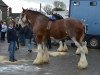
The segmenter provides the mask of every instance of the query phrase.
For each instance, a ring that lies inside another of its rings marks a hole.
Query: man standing
[[[31,42],[33,35],[32,29],[31,29],[27,24],[24,28],[25,41],[26,46],[28,47],[28,51],[31,52],[32,52],[32,43]]]
[[[16,31],[13,24],[11,23],[10,22],[7,32],[7,38],[9,45],[8,49],[9,53],[9,61],[13,62],[18,60],[15,59],[15,57],[16,44],[17,38]]]

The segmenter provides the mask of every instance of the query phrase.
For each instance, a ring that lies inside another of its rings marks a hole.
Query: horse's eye
[[[24,16],[24,14],[21,15]]]
[[[24,12],[22,15],[23,18],[24,14]]]

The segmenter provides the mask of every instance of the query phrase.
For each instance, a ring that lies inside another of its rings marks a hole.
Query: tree
[[[51,14],[52,12],[52,6],[48,4],[44,6],[43,9],[47,14]]]
[[[53,6],[54,4],[54,9],[52,10],[60,11],[64,11],[66,8],[66,6],[64,2],[60,1],[54,1]]]

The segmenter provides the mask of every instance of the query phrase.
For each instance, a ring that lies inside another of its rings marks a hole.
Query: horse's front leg
[[[37,56],[33,63],[34,64],[42,64],[43,62],[43,54],[44,52],[43,51],[42,44],[37,44],[38,50]]]
[[[48,63],[49,61],[49,56],[48,49],[46,43],[43,43],[44,54],[43,55],[43,61],[44,63]]]
[[[33,63],[34,64],[42,64],[50,62],[49,61],[49,56],[47,48],[44,44],[38,44],[38,51],[37,56]]]

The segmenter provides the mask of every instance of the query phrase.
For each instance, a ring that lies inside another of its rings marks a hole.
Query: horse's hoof
[[[68,49],[64,49],[63,52],[68,52]]]
[[[56,51],[59,52],[69,52],[67,51]]]
[[[35,65],[39,65],[48,64],[50,62],[48,61],[42,62],[38,62],[34,61],[33,64]]]
[[[44,64],[49,64],[49,60],[48,62],[44,62]]]
[[[68,50],[56,50],[59,52],[68,52]]]
[[[88,66],[84,66],[78,65],[78,69],[86,69],[87,67]]]
[[[57,50],[57,52],[62,52],[64,50]]]
[[[82,61],[78,63],[78,67],[79,69],[83,69],[87,68],[88,64],[87,62]]]
[[[33,64],[36,65],[42,65],[43,63],[42,62],[38,62],[34,61]]]
[[[35,59],[33,63],[35,65],[39,65],[43,64],[43,60],[37,59]]]
[[[68,52],[68,50],[64,50],[61,52]]]

